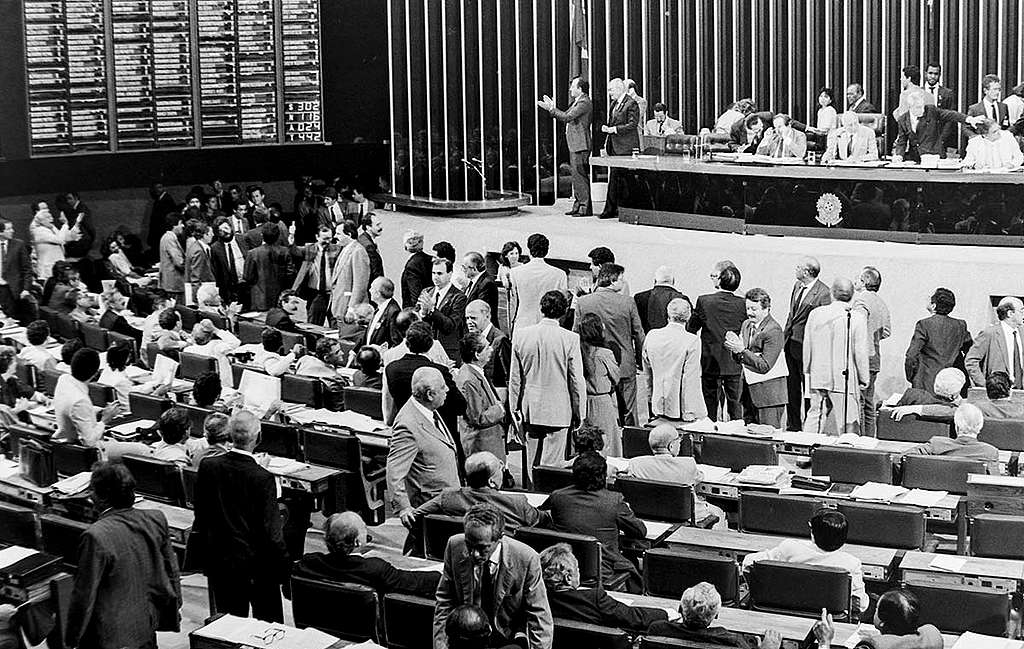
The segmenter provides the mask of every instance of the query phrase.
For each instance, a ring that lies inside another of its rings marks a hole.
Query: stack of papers
[[[716,425],[716,431],[725,434],[743,434],[747,433],[746,423],[742,420],[732,420],[727,422],[721,422]]]
[[[336,643],[339,639],[312,628],[300,629],[277,623],[266,622],[249,618],[242,618],[231,615],[225,615],[192,632],[203,637],[222,640],[236,646],[255,646],[272,647],[276,649],[326,649]]]
[[[898,499],[900,504],[916,505],[923,507],[932,507],[936,505],[948,495],[948,491],[932,491],[921,489],[913,489]]]
[[[703,476],[702,482],[718,482],[731,473],[731,470],[727,467],[721,467],[703,464],[697,464],[697,467]]]
[[[706,433],[712,433],[716,432],[715,423],[706,417],[705,418],[692,422],[683,423],[682,428],[687,431]]]
[[[302,424],[319,423],[334,426],[346,427],[357,432],[372,432],[388,428],[382,421],[373,419],[363,414],[352,411],[335,412],[324,409],[304,408],[288,415],[297,423]]]
[[[275,456],[269,456],[266,466],[267,469],[273,472],[286,475],[300,470],[306,468],[305,464],[292,459]]]
[[[741,472],[737,478],[738,483],[751,484],[768,486],[777,484],[781,479],[787,475],[787,470],[783,467],[775,465],[749,465]]]
[[[38,554],[38,551],[33,549],[19,546],[11,546],[0,551],[0,569],[6,568],[28,557]]]
[[[1024,649],[1024,641],[1018,640],[1013,640],[1002,637],[998,637],[979,634],[967,631],[961,635],[951,649]]]
[[[56,482],[51,486],[58,492],[68,495],[73,495],[83,492],[88,489],[91,477],[91,472],[85,471]]]
[[[873,482],[869,482],[855,488],[850,495],[851,499],[860,500],[890,503],[894,499],[908,492],[906,488],[899,486]]]
[[[780,436],[780,440],[784,443],[803,446],[827,445],[832,443],[832,438],[826,435],[816,433],[800,431],[783,431]]]
[[[840,446],[849,446],[861,449],[875,449],[878,445],[878,439],[873,437],[863,436],[852,433],[846,433],[834,439],[831,445]]]

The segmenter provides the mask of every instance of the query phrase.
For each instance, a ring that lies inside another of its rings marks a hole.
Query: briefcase
[[[52,451],[37,440],[31,439],[23,439],[19,449],[20,471],[22,477],[39,487],[48,487],[55,483],[57,478]]]

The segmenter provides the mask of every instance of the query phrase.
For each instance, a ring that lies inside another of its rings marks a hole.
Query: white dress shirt
[[[999,132],[999,137],[994,141],[983,135],[974,136],[968,142],[963,162],[963,166],[967,168],[986,169],[1010,168],[1020,166],[1024,160],[1024,156],[1015,138],[1009,131],[1004,130]]]
[[[1000,321],[1007,352],[1007,368],[1010,375],[1011,383],[1015,383],[1017,378],[1013,373],[1015,365],[1013,353],[1014,347],[1014,333],[1019,331],[1005,322],[1007,321]],[[1021,365],[1024,366],[1024,340],[1020,339],[1018,333],[1018,345],[1021,355]]]
[[[57,427],[55,438],[92,447],[98,446],[105,429],[105,424],[97,420],[95,407],[90,400],[87,384],[76,379],[69,373],[58,378],[53,403]]]

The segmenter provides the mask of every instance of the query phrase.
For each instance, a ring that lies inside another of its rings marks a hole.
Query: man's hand
[[[899,163],[903,162],[904,158],[900,155],[894,154],[891,157],[891,161],[895,163]]]
[[[109,423],[113,419],[121,413],[122,408],[120,403],[115,401],[114,403],[109,404],[101,410],[100,421],[105,424]]]
[[[921,405],[910,405],[908,406],[898,406],[892,409],[891,418],[896,421],[900,421],[905,416],[909,414],[920,415],[922,411]]]
[[[403,525],[408,529],[412,530],[416,522],[415,509],[408,507],[400,512],[399,517]]]
[[[835,631],[832,616],[823,608],[821,613],[821,617],[814,625],[812,629],[819,647],[825,647],[830,646],[835,634]]]
[[[616,126],[602,125],[601,130],[605,133],[609,134],[613,134],[617,133]]]
[[[782,641],[781,633],[773,629],[766,629],[759,645],[759,649],[780,649]]]
[[[728,331],[725,336],[724,343],[723,343],[727,350],[733,353],[740,353],[745,349],[741,339],[733,331]]]
[[[15,414],[18,414],[25,411],[31,407],[32,403],[29,399],[22,397],[18,397],[12,409]]]
[[[978,115],[976,116],[971,116],[967,117],[966,122],[972,126],[976,126],[982,121],[986,119],[986,115]]]

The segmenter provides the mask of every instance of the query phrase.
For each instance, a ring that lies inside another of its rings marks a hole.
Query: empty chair
[[[1024,451],[1024,420],[1014,419],[1001,419],[991,418],[986,419],[982,428],[978,435],[978,440],[992,445],[1001,450],[1016,451]]]
[[[239,320],[237,326],[237,336],[243,344],[262,344],[262,332],[265,327],[265,325],[245,320]]]
[[[753,492],[744,492],[740,494],[739,507],[739,530],[744,531],[802,537],[807,536],[808,522],[816,510],[821,506],[821,502],[812,498]]]
[[[652,454],[648,441],[648,437],[650,432],[649,428],[633,426],[624,426],[622,429],[622,449],[624,458],[630,458]]]
[[[99,448],[70,443],[56,443],[51,446],[56,471],[59,477],[66,477],[76,475],[82,472],[91,471],[92,466],[100,459]]]
[[[884,451],[828,446],[820,446],[813,449],[811,456],[811,466],[812,476],[828,476],[833,483],[862,484],[873,482],[892,484],[894,467],[890,454]]]
[[[685,589],[703,581],[711,583],[719,593],[724,604],[728,605],[738,600],[739,594],[739,567],[735,560],[726,557],[698,552],[656,548],[645,552],[643,565],[645,592],[650,595],[676,599]]]
[[[0,543],[15,545],[31,548],[37,548],[35,514],[33,510],[0,501]]]
[[[580,580],[582,586],[591,587],[601,587],[601,544],[597,539],[591,536],[558,532],[536,528],[523,527],[516,530],[514,538],[528,545],[538,552],[557,543],[568,543],[579,564]]]
[[[316,580],[291,576],[292,606],[295,625],[300,628],[312,627],[343,639],[355,641],[378,640],[380,635],[378,631],[378,597],[375,589],[364,585]]]
[[[179,373],[180,377],[188,380],[193,381],[203,374],[218,371],[217,359],[212,357],[203,355],[186,352],[180,352],[180,360]]]
[[[344,484],[342,485],[347,509],[359,512],[367,522],[383,523],[384,511],[385,467],[369,470],[364,466],[361,443],[356,435],[307,429],[303,429],[303,437],[302,446],[306,462],[346,470],[345,474],[339,478]]]
[[[104,407],[116,400],[116,396],[113,387],[97,383],[88,383],[87,387],[91,403],[95,406],[100,407]]]
[[[384,596],[384,615],[388,649],[433,649],[433,622],[435,603],[434,599],[395,593],[389,593]]]
[[[300,446],[298,429],[294,426],[266,421],[261,421],[261,432],[259,442],[254,452],[265,453],[272,455],[301,461],[303,456]]]
[[[952,423],[919,419],[916,415],[910,414],[903,417],[898,422],[891,418],[891,408],[879,408],[877,419],[877,437],[881,440],[887,440],[909,442],[925,442],[934,436],[950,436]]]
[[[345,387],[343,390],[343,401],[346,409],[359,413],[376,420],[383,420],[382,403],[382,395],[381,390],[373,388],[359,387]]]
[[[846,516],[848,523],[848,532],[847,541],[851,543],[881,547],[922,550],[926,543],[926,520],[925,511],[919,507],[840,501],[836,505],[838,511]]]
[[[324,400],[323,395],[323,385],[319,378],[299,376],[286,373],[281,378],[281,399],[287,402],[303,404],[311,408],[322,408]]]
[[[623,476],[617,478],[615,485],[638,517],[644,519],[674,523],[694,523],[694,487],[671,483],[644,480]]]
[[[538,466],[533,468],[533,473],[532,477],[534,490],[543,493],[550,493],[558,489],[573,485],[571,469],[567,469],[552,467]]]
[[[970,549],[973,556],[1012,559],[1024,559],[1024,516],[1017,516],[993,514],[979,514],[972,519],[970,534]]]
[[[733,471],[741,471],[749,465],[776,465],[778,460],[775,448],[771,440],[747,439],[721,435],[704,434],[701,445],[700,463],[729,468]]]
[[[204,424],[206,417],[210,414],[214,412],[213,410],[197,406],[183,404],[176,406],[185,409],[188,415],[189,421],[190,436],[195,437],[202,437],[205,435]]]
[[[945,633],[958,634],[968,631],[987,635],[1002,636],[1006,633],[1006,625],[1010,610],[1010,594],[982,587],[959,585],[942,585],[910,579],[903,585],[918,598],[921,624],[933,624]]]
[[[79,545],[83,534],[88,527],[88,524],[49,514],[44,514],[39,517],[42,542],[42,550],[47,553],[62,557],[64,564],[71,569],[77,568]]]
[[[80,327],[82,335],[82,339],[85,346],[102,352],[109,347],[106,330],[94,324],[82,323]]]
[[[426,515],[422,521],[423,535],[425,554],[426,558],[440,561],[444,559],[444,554],[449,538],[454,535],[464,533],[463,517],[440,515]]]
[[[943,456],[915,455],[905,455],[902,464],[902,487],[947,491],[951,493],[963,495],[967,493],[967,474],[987,474],[985,461]]]
[[[553,641],[552,645],[553,649],[575,649],[583,647],[590,649],[631,649],[632,645],[630,637],[626,632],[620,629],[556,618],[554,624]]]
[[[175,463],[141,456],[125,455],[122,460],[136,480],[136,491],[141,495],[157,501],[183,507],[185,503],[184,492],[180,471]]]
[[[155,421],[158,421],[162,413],[173,405],[172,401],[164,397],[157,397],[129,391],[129,409],[133,417]]]
[[[820,617],[822,608],[826,608],[836,620],[849,618],[851,599],[851,574],[842,568],[770,561],[761,561],[752,565],[747,578],[750,593],[751,607],[756,610],[791,614],[808,617]]]

